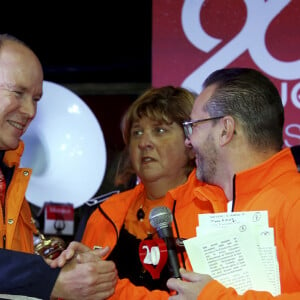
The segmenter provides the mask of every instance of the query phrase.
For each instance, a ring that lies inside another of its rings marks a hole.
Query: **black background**
[[[58,2],[40,1],[41,6],[36,5],[31,7],[27,5],[23,7],[18,4],[1,7],[0,22],[0,31],[11,33],[26,42],[35,52],[39,57],[45,69],[45,79],[61,83],[104,82],[151,82],[151,42],[152,4],[150,0],[136,0],[134,1],[96,1],[92,3],[80,1],[69,2]]]

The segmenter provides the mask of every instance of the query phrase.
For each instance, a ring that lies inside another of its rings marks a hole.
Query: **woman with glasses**
[[[134,174],[138,180],[137,184],[131,189],[112,196],[99,206],[89,218],[83,237],[82,242],[92,248],[97,247],[110,246],[111,251],[107,258],[113,260],[118,268],[119,279],[114,296],[117,299],[137,299],[149,296],[153,299],[166,299],[171,295],[166,285],[167,279],[171,276],[167,262],[157,278],[153,279],[150,272],[146,271],[146,266],[141,262],[139,248],[142,241],[156,241],[158,237],[156,230],[149,222],[149,214],[154,207],[168,207],[172,213],[172,227],[173,235],[176,241],[195,236],[195,229],[198,224],[198,213],[226,210],[225,196],[220,188],[207,185],[197,180],[195,175],[194,152],[184,144],[185,138],[182,123],[189,118],[194,102],[194,95],[185,89],[180,87],[165,86],[160,88],[151,88],[144,93],[129,107],[122,120],[122,133],[125,144],[124,155],[116,178],[118,183],[126,183]],[[186,258],[184,248],[179,245],[177,250],[178,262],[181,267],[190,268],[185,264]],[[194,187],[199,187],[197,196],[194,193]],[[217,201],[220,207],[214,206]],[[224,199],[223,204],[219,199]]]

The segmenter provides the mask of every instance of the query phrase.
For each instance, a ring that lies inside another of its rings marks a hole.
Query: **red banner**
[[[202,81],[214,70],[226,67],[250,67],[258,69],[270,78],[276,86],[281,94],[285,112],[284,142],[286,146],[300,144],[300,38],[299,30],[300,26],[300,3],[296,0],[187,0],[153,0],[152,80],[152,86],[158,86],[172,84],[186,87],[197,92],[201,91]]]

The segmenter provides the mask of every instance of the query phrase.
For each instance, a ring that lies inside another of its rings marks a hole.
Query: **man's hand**
[[[79,243],[75,242],[68,247],[62,255],[63,255],[60,261],[56,262],[58,266],[63,263],[63,265],[52,292],[51,297],[57,297],[65,299],[105,299],[113,294],[118,277],[115,265],[112,261],[106,261],[101,259],[102,256],[108,252],[108,247],[101,249],[93,250]]]
[[[171,296],[170,295],[169,300],[197,300],[198,296],[207,283],[213,280],[209,275],[201,274],[193,272],[188,272],[183,269],[180,269],[181,277],[182,275],[182,280],[177,279],[175,278],[171,278],[167,281],[167,285],[170,290],[172,290],[177,291],[177,295]]]
[[[55,259],[54,260],[46,259],[46,262],[53,268],[59,267],[63,267],[65,264],[67,262],[74,257],[76,257],[77,261],[80,263],[91,260],[92,262],[95,258],[95,257],[90,255],[95,255],[96,257],[97,258],[101,258],[107,254],[110,248],[106,247],[100,249],[92,250],[88,247],[81,243],[74,241],[72,241],[66,249]]]

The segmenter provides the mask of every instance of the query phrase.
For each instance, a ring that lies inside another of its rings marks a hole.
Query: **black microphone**
[[[173,236],[172,228],[171,226],[173,219],[172,213],[168,207],[162,206],[153,208],[150,212],[149,217],[150,224],[157,230],[159,237],[165,241],[167,247],[168,255],[168,263],[169,271],[172,277],[177,278],[181,278],[179,270],[179,263],[176,250],[176,244],[175,240]]]

